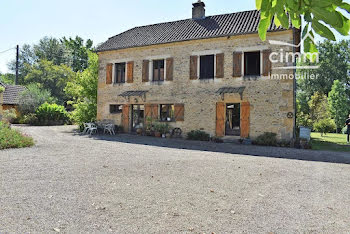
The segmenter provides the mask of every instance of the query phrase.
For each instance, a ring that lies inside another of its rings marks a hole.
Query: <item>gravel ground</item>
[[[350,165],[346,164],[350,155],[347,154],[225,144],[214,144],[127,136],[91,138],[74,134],[72,125],[62,127],[18,127],[23,131],[33,136],[38,144],[31,148],[0,151],[0,233],[195,233],[350,233]],[[328,163],[332,161],[344,163]]]

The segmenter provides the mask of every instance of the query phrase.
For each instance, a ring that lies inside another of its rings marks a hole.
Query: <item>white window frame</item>
[[[112,84],[115,85],[122,85],[127,83],[127,74],[128,70],[127,66],[128,62],[132,61],[134,60],[128,59],[122,59],[118,60],[113,60],[108,63],[110,63],[114,64],[113,65],[112,72],[113,75],[112,80]],[[116,71],[115,67],[116,67],[115,65],[119,63],[125,63],[125,83],[116,83]]]
[[[167,76],[166,78],[167,70],[166,71],[167,63],[167,59],[172,57],[170,56],[172,55],[156,55],[158,56],[154,56],[148,57],[145,59],[149,61],[149,79],[148,83],[163,83],[167,82]],[[153,62],[156,60],[164,60],[164,81],[153,81]]]

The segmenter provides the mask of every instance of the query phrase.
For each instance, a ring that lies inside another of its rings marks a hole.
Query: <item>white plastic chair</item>
[[[86,135],[84,134],[87,134],[90,128],[91,123],[84,123],[84,129],[82,133],[82,134]]]
[[[88,124],[90,125],[88,130],[87,133],[89,133],[90,137],[93,133],[97,133],[98,131],[96,124],[92,123]]]
[[[115,135],[114,126],[115,128],[114,124],[107,124],[105,125],[104,126],[104,133],[108,132],[110,135]]]

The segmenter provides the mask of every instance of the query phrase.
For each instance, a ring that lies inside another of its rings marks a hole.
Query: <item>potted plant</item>
[[[154,133],[155,137],[161,137],[162,135],[162,124],[158,122],[154,123]]]

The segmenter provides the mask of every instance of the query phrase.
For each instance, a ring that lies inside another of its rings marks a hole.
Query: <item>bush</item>
[[[275,133],[267,132],[257,137],[253,142],[254,145],[271,146],[277,146],[278,144],[277,138],[277,134]]]
[[[190,131],[187,135],[187,139],[190,140],[205,141],[209,141],[210,139],[210,135],[203,131],[199,130],[194,130]]]
[[[3,112],[3,121],[7,123],[13,123],[16,118],[17,118],[17,114],[15,109],[11,108],[13,109],[5,110]]]
[[[325,118],[327,119],[322,119],[318,121],[313,125],[313,129],[318,132],[320,132],[323,137],[323,134],[334,132],[336,131],[336,125],[334,120],[333,119]]]
[[[153,127],[155,132],[161,132],[159,133],[164,134],[169,133],[170,129],[170,127],[168,123],[164,123],[156,122],[154,123],[154,127]]]
[[[34,145],[34,141],[31,137],[23,135],[19,131],[12,129],[6,124],[2,122],[0,122],[0,149],[17,148],[29,147]]]
[[[63,106],[55,104],[53,104],[43,103],[36,111],[37,125],[47,126],[54,125],[63,125],[68,122],[69,119],[68,114]]]
[[[20,124],[24,124],[35,125],[38,123],[38,120],[35,114],[29,113],[31,114],[24,115],[20,117],[19,122]]]

